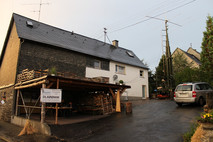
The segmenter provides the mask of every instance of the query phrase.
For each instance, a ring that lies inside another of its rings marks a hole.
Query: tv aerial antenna
[[[106,37],[108,40],[110,44],[111,42],[107,34],[107,28],[104,28],[104,43],[106,43]]]
[[[49,2],[45,3],[42,2],[42,0],[40,0],[40,3],[28,4],[23,4],[26,5],[39,5],[39,10],[37,11],[34,10],[33,12],[38,12],[38,21],[40,21],[40,18],[42,5],[49,5],[50,3]]]

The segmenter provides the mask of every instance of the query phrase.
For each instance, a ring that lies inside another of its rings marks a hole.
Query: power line
[[[167,11],[166,11],[152,17],[156,17],[155,18],[159,16],[170,12],[185,6],[191,3],[196,1],[197,0],[193,0],[189,2],[182,5],[176,7]],[[151,19],[152,18],[149,18],[141,21],[139,21],[135,23],[124,27],[113,31],[109,33],[112,33],[125,29],[136,25],[142,23]]]
[[[159,20],[164,21],[165,21],[165,19],[157,18],[157,17],[145,16],[147,17]],[[182,26],[178,24],[167,20],[167,22],[171,23],[178,26],[182,27]]]

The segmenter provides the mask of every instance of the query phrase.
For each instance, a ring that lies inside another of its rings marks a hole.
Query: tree
[[[193,68],[191,68],[191,64],[188,63],[186,58],[185,58],[183,54],[178,52],[173,58],[173,70],[174,74],[175,86],[176,86],[181,83],[186,82],[190,82],[199,81],[199,69]]]
[[[202,64],[201,66],[201,70],[203,74],[205,81],[209,82],[212,86],[213,84],[213,17],[209,16],[207,17],[206,26],[206,31],[203,32],[203,39],[201,49],[202,47],[201,56],[201,60]]]
[[[154,75],[150,69],[148,72],[149,88],[149,92],[152,93],[153,93],[156,88],[155,76]]]
[[[186,59],[183,54],[178,52],[173,58],[173,70],[174,74],[180,72],[184,70],[185,68],[190,67],[190,64],[188,64]]]
[[[175,82],[175,84],[176,86],[181,83],[188,82],[199,82],[200,80],[200,72],[198,68],[194,68],[187,67],[183,68],[180,72],[175,72],[174,76]]]
[[[155,75],[156,83],[157,87],[160,87],[165,88],[166,72],[165,74],[165,63],[164,58],[165,60],[165,55],[163,55],[160,60],[158,67],[156,69]]]

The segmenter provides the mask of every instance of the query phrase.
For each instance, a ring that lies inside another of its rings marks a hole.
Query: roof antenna
[[[111,42],[108,36],[107,35],[107,28],[104,28],[104,43],[106,43],[106,37],[108,40],[110,44]]]
[[[49,3],[42,3],[42,0],[40,0],[39,9],[38,13],[39,11],[38,21],[40,21],[40,16],[42,4],[43,6],[44,4],[49,5]]]
[[[39,5],[39,10],[37,11],[32,11],[34,12],[38,12],[39,16],[38,14],[38,21],[40,21],[40,17],[42,5],[49,5],[51,3],[46,2],[48,3],[42,3],[42,0],[40,0],[40,3],[28,4],[24,4],[27,5]]]
[[[106,27],[105,29],[104,27],[104,43],[106,43],[107,31]]]

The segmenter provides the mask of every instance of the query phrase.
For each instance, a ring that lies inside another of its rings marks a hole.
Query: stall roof
[[[64,89],[78,91],[107,91],[110,89],[112,89],[114,91],[118,89],[127,89],[132,87],[128,85],[121,85],[106,83],[97,82],[86,80],[77,79],[61,77],[59,76],[45,76],[40,78],[35,79],[20,83],[18,83],[15,85],[15,89],[21,89],[33,87],[42,87],[40,86],[44,83],[48,84],[45,86],[48,88],[57,88],[57,82],[58,80],[59,89]]]

